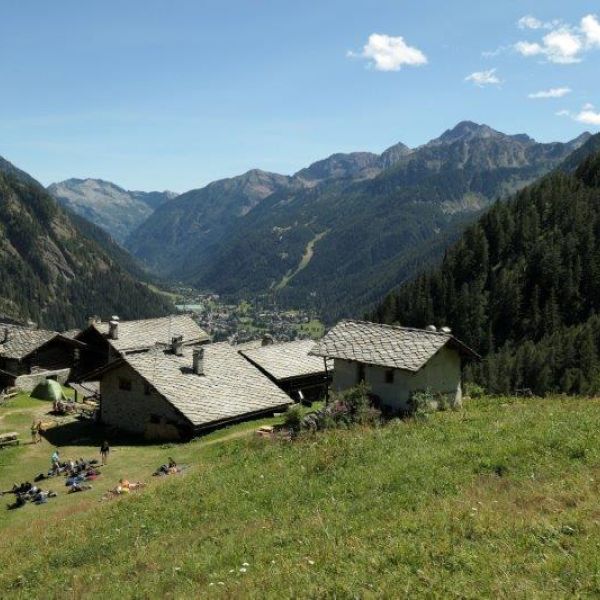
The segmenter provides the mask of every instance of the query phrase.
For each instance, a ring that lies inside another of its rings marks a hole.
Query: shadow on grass
[[[161,442],[154,442],[146,440],[141,436],[137,436],[118,431],[93,422],[89,420],[78,420],[62,424],[47,430],[41,435],[51,444],[56,447],[75,446],[96,446],[99,448],[106,439],[111,446],[161,446]]]

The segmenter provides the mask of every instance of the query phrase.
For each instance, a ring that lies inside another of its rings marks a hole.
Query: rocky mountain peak
[[[429,142],[427,145],[440,145],[451,144],[460,141],[469,141],[475,139],[498,138],[507,136],[484,124],[480,124],[470,121],[462,121],[452,128],[447,130],[439,137]]]

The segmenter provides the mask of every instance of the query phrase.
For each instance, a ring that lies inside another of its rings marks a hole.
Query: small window
[[[131,391],[132,387],[132,383],[131,380],[123,378],[119,378],[119,389],[125,391]]]
[[[365,369],[365,365],[361,363],[357,363],[357,381],[358,383],[362,383],[365,381],[366,377]]]
[[[394,382],[394,373],[395,373],[394,369],[387,369],[385,372],[385,383],[388,384],[393,384]]]
[[[147,383],[145,383],[144,386],[144,394],[148,396],[151,395],[151,386]]]

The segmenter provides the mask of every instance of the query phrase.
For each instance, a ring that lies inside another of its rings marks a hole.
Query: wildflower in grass
[[[239,572],[242,573],[246,573],[247,571],[247,569],[243,567],[239,569]]]

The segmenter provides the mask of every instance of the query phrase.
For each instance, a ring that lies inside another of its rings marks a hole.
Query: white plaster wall
[[[380,398],[382,403],[397,410],[404,410],[408,408],[408,403],[413,392],[429,389],[434,393],[440,393],[453,396],[459,404],[462,400],[461,377],[461,359],[459,354],[454,350],[443,348],[417,373],[413,373],[396,369],[394,373],[394,383],[386,383],[385,376],[387,369],[373,366],[365,365],[365,380],[372,392]],[[342,391],[359,384],[357,363],[336,359],[334,367],[332,386],[333,391]]]

